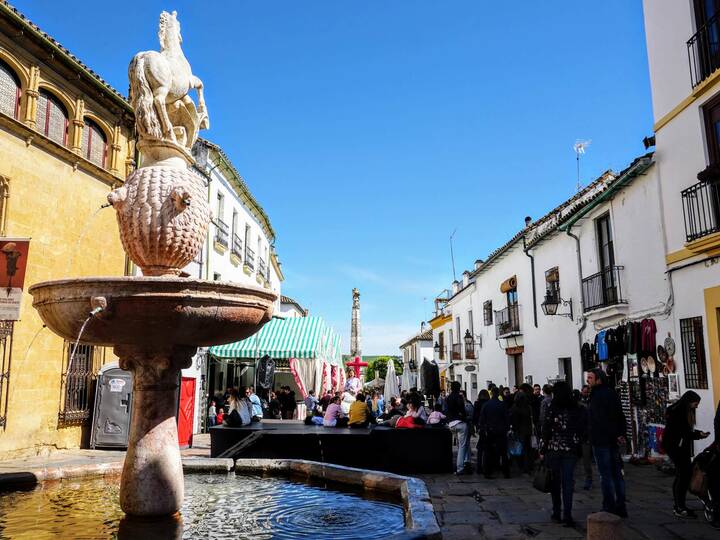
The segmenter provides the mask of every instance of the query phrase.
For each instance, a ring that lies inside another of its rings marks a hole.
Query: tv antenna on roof
[[[585,153],[585,149],[591,144],[591,140],[583,140],[577,139],[573,147],[576,154],[577,172],[577,183],[576,188],[579,193],[581,188],[580,175],[580,155]]]

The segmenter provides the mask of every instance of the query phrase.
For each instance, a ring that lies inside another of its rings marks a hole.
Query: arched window
[[[68,121],[66,109],[60,101],[53,95],[43,90],[40,90],[37,102],[36,129],[52,140],[60,144],[65,145],[67,141],[67,135]]]
[[[82,156],[101,167],[105,167],[106,156],[107,152],[107,139],[102,129],[92,120],[85,118],[82,139]]]
[[[21,91],[19,81],[13,70],[4,62],[0,61],[0,112],[14,118],[18,118]]]

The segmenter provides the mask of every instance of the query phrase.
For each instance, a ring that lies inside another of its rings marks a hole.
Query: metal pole
[[[453,241],[453,237],[457,230],[457,227],[450,236],[450,245],[451,257],[452,267],[453,277],[453,281],[456,281],[456,276],[454,259],[453,244],[452,239]]]

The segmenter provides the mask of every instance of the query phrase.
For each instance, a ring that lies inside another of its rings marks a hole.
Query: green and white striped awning
[[[267,354],[275,359],[310,359],[319,358],[332,364],[336,364],[340,358],[340,339],[338,334],[319,317],[293,317],[285,319],[274,318],[264,326],[255,335],[238,342],[210,347],[209,353],[218,358],[245,358],[254,359],[259,358]]]

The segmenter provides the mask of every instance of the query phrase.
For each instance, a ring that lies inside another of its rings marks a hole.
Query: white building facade
[[[281,283],[284,279],[274,247],[275,233],[266,214],[249,190],[243,179],[222,149],[207,140],[199,139],[192,150],[196,160],[195,171],[205,179],[212,218],[205,243],[201,252],[183,271],[192,277],[263,287],[272,290],[278,297],[275,306],[275,313],[280,313]],[[195,379],[195,397],[194,434],[202,431],[207,408],[210,388],[219,389],[234,385],[237,370],[221,363],[211,367],[208,363],[207,349],[201,348],[193,359],[192,367],[182,370],[183,378]]]
[[[399,346],[402,354],[403,370],[401,381],[402,390],[408,390],[418,385],[418,371],[423,361],[433,359],[434,355],[432,337],[432,330],[429,326],[425,329],[425,323],[423,323],[420,333],[416,334]]]
[[[716,50],[717,36],[720,30],[718,4],[714,2],[663,0],[643,0],[653,107],[658,189],[664,222],[663,254],[665,270],[672,286],[674,303],[669,324],[678,344],[675,359],[682,370],[679,391],[694,390],[702,399],[697,416],[699,429],[711,431],[715,408],[720,398],[720,179],[720,59]]]

